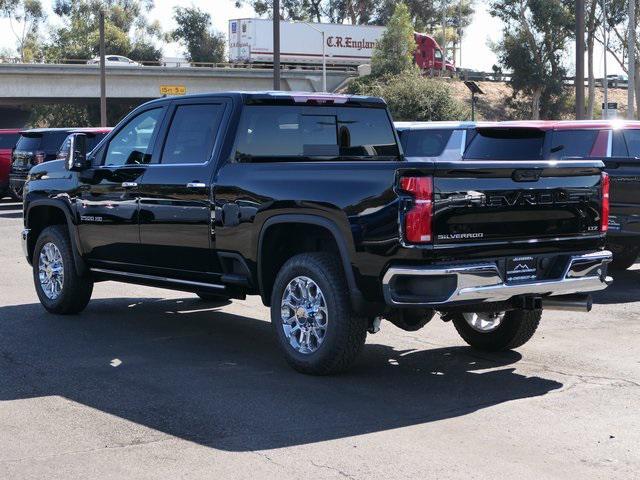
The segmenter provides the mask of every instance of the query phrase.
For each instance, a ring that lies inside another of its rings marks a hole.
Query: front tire
[[[296,370],[303,373],[317,375],[327,375],[344,371],[351,366],[362,349],[366,339],[367,329],[366,319],[354,315],[351,311],[347,285],[341,265],[335,256],[327,253],[307,253],[296,255],[287,261],[276,276],[271,298],[271,320],[275,335],[287,361]]]
[[[484,351],[501,351],[514,349],[523,345],[532,338],[540,322],[542,310],[514,310],[509,312],[495,313],[493,317],[482,314],[455,314],[452,319],[455,327],[462,339],[473,348]],[[499,314],[499,318],[494,316]]]
[[[91,297],[93,286],[92,278],[79,276],[76,271],[72,247],[66,226],[60,225],[53,225],[44,229],[39,236],[36,243],[33,256],[33,274],[36,291],[41,303],[48,312],[56,314],[75,314],[81,312],[87,305]]]

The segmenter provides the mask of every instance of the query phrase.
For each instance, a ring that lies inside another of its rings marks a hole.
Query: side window
[[[339,152],[337,141],[337,120],[335,115],[325,114],[318,109],[318,114],[302,112],[295,108],[276,106],[250,106],[245,108],[238,132],[238,140],[236,152],[236,158],[241,161],[258,161],[283,160],[287,157],[291,157],[295,161],[299,161],[301,156],[311,157],[316,156],[337,156]]]
[[[553,139],[551,147],[550,155],[552,159],[560,159],[574,157],[582,158],[589,157],[599,132],[598,130],[559,130],[553,132]]]
[[[612,150],[612,157],[627,157],[629,154],[627,150],[627,146],[622,131],[613,129]]]
[[[63,155],[67,153],[65,152],[68,152],[70,144],[70,136],[68,136],[64,141],[61,146],[59,150],[59,154]]]
[[[123,165],[149,163],[151,159],[152,140],[155,136],[160,125],[164,108],[156,108],[141,113],[130,120],[110,141],[108,147],[103,164],[107,166],[118,166]]]
[[[367,109],[363,108],[338,108],[338,128],[340,155],[347,157],[397,157],[399,153],[398,145],[386,110],[378,108]]]
[[[629,156],[634,157],[640,157],[640,130],[635,130],[629,129],[631,130],[625,130],[624,134],[626,141]]]
[[[405,153],[407,156],[422,157],[436,157],[442,154],[452,135],[453,129],[424,129],[411,131],[408,137],[408,141],[405,147]],[[462,140],[461,135],[459,140]]]
[[[181,105],[176,108],[174,116],[166,138],[166,142],[162,153],[161,164],[167,164],[203,163],[209,160],[214,145],[224,109],[224,105],[216,104],[201,104],[199,105]]]
[[[434,55],[436,60],[442,60],[442,52],[439,50],[435,50],[435,54]]]

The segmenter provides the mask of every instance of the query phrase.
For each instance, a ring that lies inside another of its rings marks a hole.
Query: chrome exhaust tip
[[[542,300],[542,308],[545,310],[571,311],[580,312],[587,312],[591,311],[593,302],[591,295],[587,294],[576,294],[574,295],[569,295],[545,297]]]

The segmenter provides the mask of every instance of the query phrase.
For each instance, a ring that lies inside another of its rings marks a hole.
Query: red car
[[[18,140],[20,133],[20,129],[0,129],[0,199],[6,196],[9,184],[9,175],[11,167],[11,161],[12,151]]]
[[[614,254],[612,267],[618,269],[627,269],[635,263],[640,252],[640,121],[611,120],[607,121],[522,121],[485,124],[478,128],[464,154],[464,160],[502,160],[506,161],[565,160],[588,158],[602,159],[610,179],[610,212],[607,239],[607,246]]]

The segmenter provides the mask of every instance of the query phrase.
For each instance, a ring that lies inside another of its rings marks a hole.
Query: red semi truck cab
[[[445,69],[451,72],[455,72],[456,68],[454,64],[444,59],[443,50],[434,38],[430,35],[423,33],[415,32],[414,35],[416,43],[416,49],[414,54],[415,64],[422,70],[441,70],[442,68],[443,58],[445,62]]]

